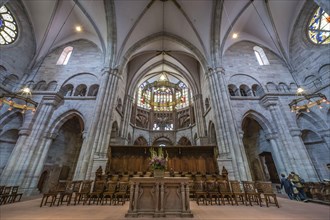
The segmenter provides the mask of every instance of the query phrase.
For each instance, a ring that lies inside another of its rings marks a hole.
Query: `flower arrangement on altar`
[[[166,151],[166,156],[165,158],[164,153],[161,147],[159,149],[158,147],[158,152],[153,149],[155,148],[150,148],[151,157],[150,158],[150,162],[149,164],[153,171],[154,170],[165,170],[166,168],[168,155]]]

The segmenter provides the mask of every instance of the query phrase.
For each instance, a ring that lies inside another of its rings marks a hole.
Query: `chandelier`
[[[184,95],[183,94],[183,89],[180,85],[180,84],[173,83],[168,80],[166,75],[164,71],[158,80],[147,84],[143,87],[142,92],[142,98],[141,103],[145,104],[146,103],[150,105],[150,106],[165,107],[175,106],[178,104],[185,103],[186,99]]]
[[[31,99],[32,95],[31,93],[31,89],[27,87],[24,87],[16,93],[12,93],[4,94],[0,95],[0,110],[4,104],[8,106],[8,111],[10,111],[14,109],[20,109],[23,114],[27,111],[31,110],[34,114],[38,105],[39,104]]]
[[[289,103],[289,106],[291,110],[291,112],[295,112],[298,113],[303,111],[310,112],[310,108],[311,108],[318,105],[320,109],[324,108],[322,106],[323,103],[330,104],[330,102],[325,95],[321,93],[317,93],[309,94],[305,93],[303,89],[302,88],[298,88],[297,92],[297,96],[302,96],[298,98],[293,100]]]

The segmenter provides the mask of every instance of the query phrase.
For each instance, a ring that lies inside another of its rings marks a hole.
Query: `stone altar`
[[[194,217],[190,209],[189,196],[189,178],[185,177],[166,177],[162,178],[144,177],[135,177],[130,179],[130,198],[129,209],[125,216],[126,217],[153,216],[151,217],[166,217],[170,216],[181,217]]]

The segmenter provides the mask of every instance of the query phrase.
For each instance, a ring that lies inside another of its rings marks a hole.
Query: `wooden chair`
[[[107,204],[108,198],[109,200],[109,205],[111,205],[111,202],[115,202],[114,199],[115,193],[117,189],[117,182],[113,181],[108,181],[106,185],[106,190],[104,191],[101,203],[102,205]],[[105,200],[105,204],[104,202]]]
[[[12,191],[12,186],[4,186],[3,191],[2,189],[2,193],[0,197],[0,205],[5,204],[6,204],[9,197],[10,197],[11,189]]]
[[[128,194],[127,194],[129,187],[129,183],[127,182],[119,182],[118,186],[118,190],[116,191],[114,195],[114,199],[115,199],[117,204],[119,204],[119,202],[121,202],[123,206],[124,205],[127,198],[128,198]]]
[[[55,204],[57,198],[58,192],[66,191],[65,190],[66,186],[66,182],[61,181],[56,184],[57,185],[53,184],[51,185],[48,192],[43,194],[42,201],[41,199],[40,207],[42,207],[44,205],[50,204],[50,207]],[[48,201],[49,197],[51,199],[49,203]]]
[[[234,196],[230,188],[229,182],[225,180],[220,180],[219,182],[218,180],[220,195],[220,197],[223,205],[225,205],[225,198],[227,198],[228,204],[229,202],[232,206],[233,204]],[[235,201],[236,203],[236,200]]]
[[[66,185],[66,187],[65,191],[61,192],[59,192],[59,195],[60,197],[58,201],[58,205],[61,204],[61,206],[63,202],[66,202],[68,206],[70,204],[73,196],[75,196],[76,197],[78,192],[79,192],[82,181],[71,181],[73,182],[68,181]]]
[[[240,183],[239,181],[229,181],[233,195],[234,199],[236,203],[237,206],[238,204],[238,200],[244,204],[245,204],[245,193],[241,190]]]
[[[104,192],[105,182],[104,180],[98,180],[100,181],[95,181],[94,188],[93,192],[92,192],[87,195],[87,198],[84,203],[84,206],[87,201],[90,203],[88,203],[90,206],[92,200],[94,205],[96,201],[97,206],[100,201],[101,203],[103,192]]]
[[[195,198],[198,205],[199,205],[200,198],[204,202],[202,203],[207,205],[208,203],[208,194],[206,189],[205,182],[203,181],[195,181],[194,183],[194,187],[193,187],[195,190]]]
[[[84,204],[85,202],[86,201],[91,190],[92,185],[93,181],[91,180],[86,180],[82,182],[82,185],[80,191],[76,193],[74,202],[74,206],[75,205],[80,203],[81,200]]]
[[[212,205],[214,200],[215,204],[219,204],[220,206],[220,196],[219,187],[217,182],[213,180],[214,181],[206,181],[206,186],[209,200],[211,205]]]
[[[247,201],[249,201],[249,203],[252,207],[252,202],[255,202],[261,206],[262,206],[262,202],[260,194],[257,190],[257,189],[254,182],[252,181],[242,181],[245,194],[246,201],[246,205],[248,205]]]
[[[16,202],[17,197],[18,199],[17,203],[18,202],[21,200],[23,193],[18,193],[19,186],[13,186],[10,194],[8,198],[7,203],[12,203]]]
[[[259,191],[260,194],[261,192],[264,196],[266,203],[267,208],[268,206],[268,204],[271,203],[271,199],[270,198],[272,197],[274,201],[276,206],[279,208],[279,206],[276,195],[273,191],[272,184],[271,182],[256,182],[256,187]]]

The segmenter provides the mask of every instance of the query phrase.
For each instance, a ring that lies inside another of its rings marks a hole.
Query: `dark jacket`
[[[293,187],[291,182],[287,178],[283,177],[281,179],[281,189],[284,187],[285,192],[288,194],[292,194],[293,192]]]

